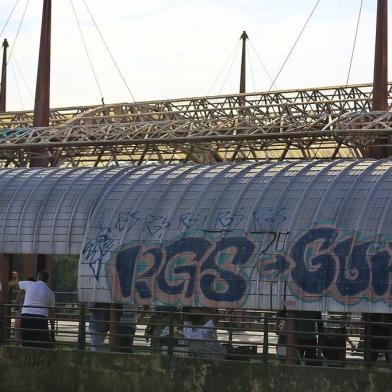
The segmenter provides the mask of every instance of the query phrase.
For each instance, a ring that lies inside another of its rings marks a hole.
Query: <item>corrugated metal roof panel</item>
[[[98,169],[20,169],[0,171],[0,250],[5,253],[49,253],[81,254],[79,286],[81,300],[110,302],[115,301],[143,303],[264,308],[294,307],[306,309],[321,308],[350,311],[385,311],[391,302],[389,284],[392,231],[391,215],[392,161],[361,161],[246,163],[179,166],[153,166]]]

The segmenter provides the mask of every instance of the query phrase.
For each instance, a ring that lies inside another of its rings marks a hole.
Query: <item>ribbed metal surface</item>
[[[248,163],[187,166],[148,166],[137,168],[6,170],[0,171],[0,250],[7,253],[80,253],[79,292],[82,301],[127,302],[186,305],[221,306],[251,308],[293,308],[362,311],[387,311],[391,302],[389,278],[392,232],[391,202],[392,178],[392,161],[370,161],[341,161],[285,162],[272,164]]]
[[[90,214],[94,206],[99,201],[100,193],[110,184],[110,180],[120,169],[111,169],[110,171],[90,169],[11,169],[0,171],[0,249],[2,253],[73,254],[79,254]]]

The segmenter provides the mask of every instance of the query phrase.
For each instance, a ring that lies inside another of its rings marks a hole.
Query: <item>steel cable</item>
[[[238,49],[240,44],[239,40],[234,46],[229,56],[218,74],[211,87],[206,95],[208,96],[213,90],[216,84],[222,75],[227,66],[232,59],[233,55],[234,57],[238,51]]]
[[[15,9],[20,0],[16,0],[16,1],[12,9],[10,14],[7,19],[0,33],[0,38],[4,32]]]
[[[225,84],[232,69],[234,63],[238,55],[238,48],[237,50],[232,57],[229,67],[224,78],[220,88],[219,90],[219,94],[222,94],[223,89]],[[239,44],[237,47],[239,48]]]
[[[275,89],[277,89],[277,87],[274,82],[274,81],[269,73],[267,68],[259,55],[257,51],[253,45],[249,39],[249,41],[250,47],[254,53],[255,53],[256,57],[262,66],[264,70],[264,71]]]
[[[21,28],[22,25],[24,20],[25,16],[30,0],[27,0],[22,16],[22,17],[18,26],[17,32],[9,55],[7,60],[7,64],[8,64],[11,58],[14,51]]]
[[[22,109],[23,111],[24,109],[24,105],[23,101],[19,84],[14,67],[13,68],[13,63],[10,63],[12,72],[15,82],[17,89],[20,102]]]
[[[91,58],[86,42],[79,20],[76,10],[74,6],[73,0],[70,0],[70,1],[77,25],[81,38],[90,66],[97,87],[100,95],[102,104],[104,104],[104,96],[94,67]]]
[[[20,74],[24,83],[25,84],[30,95],[33,100],[34,98],[34,96],[33,91],[27,81],[27,80],[24,75],[21,68],[18,63],[16,59],[15,54],[12,59],[12,60],[11,64],[15,64],[16,68]]]
[[[357,21],[356,28],[353,45],[350,59],[348,72],[346,82],[346,88],[348,84],[351,72],[352,64],[355,50],[357,39],[360,21],[362,12],[363,4],[363,0],[361,0],[359,12]]]
[[[105,47],[115,66],[125,86],[133,101],[135,102],[135,99],[119,67],[106,42],[90,10],[90,9],[87,4],[86,0],[82,0],[86,8],[95,27]]]
[[[271,91],[272,88],[276,82],[288,60],[295,48],[301,37],[309,22],[313,15],[321,0],[317,0],[317,1],[306,21],[304,25],[294,43],[284,61],[278,72],[271,85],[268,91]]]
[[[248,62],[251,75],[252,82],[253,86],[253,91],[256,91],[256,87],[254,74],[252,65],[251,61],[251,57],[249,53],[249,51],[246,52],[247,56],[246,55],[247,59]]]

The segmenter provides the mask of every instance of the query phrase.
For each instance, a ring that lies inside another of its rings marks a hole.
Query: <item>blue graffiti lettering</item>
[[[168,218],[162,216],[152,215],[150,214],[147,219],[146,222],[146,227],[151,237],[152,236],[153,236],[157,234],[157,233],[161,233],[165,228],[167,228],[171,227],[171,223]]]
[[[158,286],[164,293],[172,295],[178,294],[183,292],[186,284],[185,297],[191,297],[194,292],[196,273],[196,262],[201,259],[211,245],[210,242],[202,238],[184,238],[170,244],[166,248],[166,261],[157,279]],[[187,275],[189,279],[184,279],[177,284],[177,276],[184,274]],[[171,265],[171,276],[166,276],[170,265]]]
[[[116,218],[115,228],[120,231],[123,231],[127,226],[127,231],[128,231],[134,227],[141,219],[139,216],[139,211],[134,211],[136,212],[123,212],[119,213],[117,219]]]
[[[215,227],[215,228],[219,228],[228,229],[232,226],[238,226],[245,217],[245,215],[237,211],[233,213],[229,210],[225,209],[226,210],[221,210],[217,212]]]
[[[200,286],[202,291],[207,298],[214,301],[225,301],[232,302],[239,301],[245,293],[247,288],[247,281],[239,274],[220,266],[220,258],[231,257],[229,265],[238,266],[245,264],[253,253],[256,245],[245,237],[234,237],[232,238],[224,238],[217,242],[214,250],[202,265],[201,270]],[[230,248],[233,249],[228,253],[224,252]],[[219,288],[220,284],[224,288]]]
[[[370,276],[369,267],[366,257],[367,251],[372,242],[366,242],[353,247],[353,237],[338,244],[334,249],[335,252],[339,259],[339,274],[337,278],[336,284],[339,294],[343,296],[355,296],[364,291],[368,288]]]
[[[240,271],[240,267],[247,263],[254,252],[256,246],[254,242],[244,237],[223,238],[217,241],[211,241],[198,237],[186,237],[170,243],[164,247],[146,247],[139,245],[121,249],[117,252],[114,261],[117,278],[122,296],[129,297],[132,293],[138,296],[143,300],[150,300],[154,297],[167,296],[185,301],[198,293],[209,301],[218,301],[222,300],[230,302],[239,301],[247,290],[247,281]],[[196,279],[200,274],[200,280]],[[134,293],[132,286],[134,281]]]
[[[113,245],[114,241],[110,235],[106,234],[99,234],[94,241],[88,240],[82,251],[82,253],[89,264],[90,269],[92,270],[95,278],[99,280],[100,271],[103,257],[108,254],[111,249]]]
[[[189,229],[202,226],[206,220],[208,216],[207,212],[203,211],[194,214],[190,212],[187,212],[180,215],[178,229],[184,228]]]
[[[390,271],[392,273],[392,269],[390,265],[390,254],[385,250],[376,254],[371,257],[371,270],[372,274],[371,285],[375,294],[378,296],[383,296],[388,292]]]
[[[315,294],[321,293],[330,286],[334,278],[335,272],[335,262],[329,251],[332,243],[336,235],[335,230],[327,228],[319,228],[310,231],[300,238],[295,244],[292,249],[291,256],[296,264],[291,274],[294,281],[300,288],[309,293]]]
[[[285,214],[286,207],[275,208],[271,207],[264,207],[252,213],[253,217],[253,222],[254,230],[262,230],[268,227],[277,227],[283,222],[287,219],[286,212]]]

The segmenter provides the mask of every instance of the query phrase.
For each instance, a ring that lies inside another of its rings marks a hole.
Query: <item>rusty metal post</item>
[[[371,340],[372,338],[371,331],[372,323],[370,318],[370,314],[368,314],[365,321],[365,341],[364,354],[365,368],[370,369],[372,365],[372,344]]]
[[[47,127],[49,124],[49,118],[50,112],[49,108],[50,100],[50,65],[51,43],[51,0],[44,0],[43,5],[43,9],[41,31],[40,46],[35,97],[34,117],[33,126],[36,127]],[[43,148],[39,148],[32,151],[32,156],[30,160],[30,167],[47,167],[49,164],[49,157],[48,150]]]
[[[51,16],[52,0],[44,0],[43,5],[41,31],[39,56],[36,87],[33,127],[48,127],[50,114],[50,74],[51,52]],[[30,167],[45,167],[49,166],[49,152],[47,148],[38,148],[31,151]],[[36,273],[39,269],[46,270],[51,270],[51,260],[45,255],[39,255],[38,261],[32,254],[30,263],[36,260],[32,267]]]
[[[376,41],[375,46],[374,76],[373,83],[373,103],[372,107],[373,111],[388,111],[388,23],[387,0],[378,0],[377,7]],[[388,156],[388,146],[378,146],[372,147],[369,152],[370,157],[378,159],[384,158]],[[388,144],[388,138],[377,138],[375,141],[376,144]]]
[[[8,282],[9,282],[11,278],[12,266],[12,259],[11,255],[7,254],[1,254],[0,257],[0,282],[1,286],[0,291],[1,295],[1,299],[4,303],[8,303],[10,299],[9,298],[9,289]]]
[[[377,11],[376,39],[375,48],[374,76],[373,104],[373,111],[379,110],[384,111],[388,110],[388,100],[387,102],[388,94],[388,37],[387,0],[378,0]]]
[[[170,309],[169,320],[169,335],[168,339],[169,339],[167,344],[168,348],[168,354],[169,356],[173,356],[174,352],[174,346],[175,346],[174,342],[175,336],[174,331],[175,321],[175,317],[174,310],[172,309]]]
[[[86,308],[85,304],[81,304],[79,305],[80,315],[78,333],[78,349],[84,351],[86,346]]]
[[[121,314],[122,309],[122,305],[116,304],[111,304],[110,317],[110,321],[109,342],[111,351],[118,351],[118,350],[120,346],[119,325]]]
[[[263,350],[262,354],[263,362],[265,369],[268,365],[269,349],[269,323],[268,321],[269,317],[268,313],[264,313],[264,318],[263,337]]]
[[[241,93],[245,93],[246,91],[246,40],[249,38],[245,30],[243,32],[240,38],[243,42],[242,43],[242,50],[241,65],[240,84],[240,88],[239,92]]]
[[[7,341],[6,336],[7,332],[6,323],[5,310],[5,306],[3,302],[1,300],[0,302],[0,346],[5,345],[6,341]]]
[[[295,312],[291,311],[288,311],[287,330],[287,356],[284,362],[284,363],[289,365],[293,365],[297,364],[297,346],[296,331],[296,327]]]
[[[0,282],[1,286],[0,293],[0,307],[1,305],[0,314],[0,339],[3,344],[9,340],[10,333],[11,319],[11,307],[9,306],[10,300],[10,292],[8,283],[11,279],[12,267],[12,256],[8,254],[0,254]]]
[[[20,274],[22,279],[25,280],[29,278],[30,277],[36,277],[37,273],[37,255],[29,254],[25,255],[21,255],[21,269]]]
[[[6,112],[6,100],[7,68],[7,49],[9,46],[7,39],[4,39],[2,46],[3,48],[2,70],[1,75],[1,79],[0,100],[0,113],[2,113]]]

